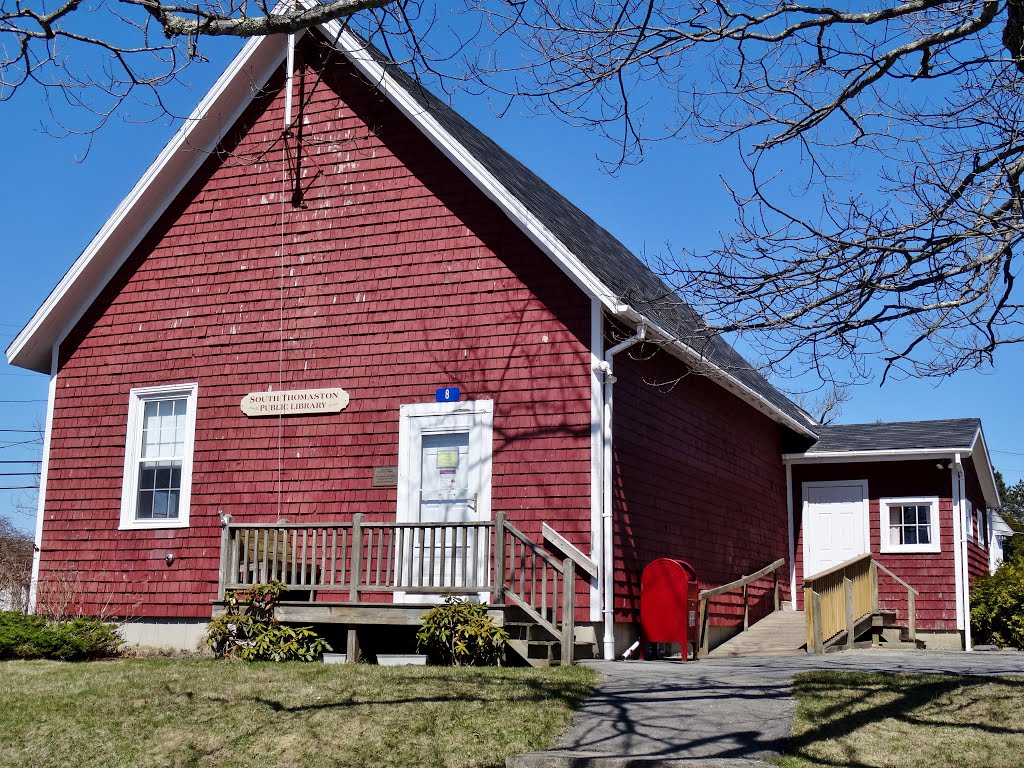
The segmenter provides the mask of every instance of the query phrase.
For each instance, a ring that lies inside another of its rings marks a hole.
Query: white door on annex
[[[803,483],[804,511],[804,578],[809,577],[870,551],[867,485],[866,479],[853,481],[811,482]]]
[[[484,524],[491,521],[491,466],[493,423],[493,400],[464,402],[411,404],[401,407],[399,470],[398,522],[403,525],[403,556],[397,566],[396,581],[403,589],[396,594],[396,599],[409,602],[438,600],[445,593],[461,593],[487,600],[491,530]]]

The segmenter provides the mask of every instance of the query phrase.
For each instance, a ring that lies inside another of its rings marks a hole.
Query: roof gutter
[[[947,448],[919,449],[864,450],[856,451],[843,451],[812,453],[799,453],[783,454],[783,462],[794,464],[850,461],[861,459],[878,460],[889,458],[907,460],[915,457],[928,458],[936,456],[946,457],[958,451],[965,451],[963,447],[956,448],[948,447]]]
[[[669,349],[684,362],[700,372],[705,372],[728,390],[732,392],[757,410],[774,420],[807,437],[818,438],[810,424],[804,424],[785,413],[761,395],[748,387],[724,369],[707,360],[694,349],[651,321],[647,317],[628,306],[620,306],[616,312],[637,325],[643,325],[667,343]]]

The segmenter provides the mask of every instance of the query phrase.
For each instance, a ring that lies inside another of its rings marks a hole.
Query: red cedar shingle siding
[[[788,553],[785,471],[781,459],[780,427],[705,377],[687,374],[679,362],[648,345],[619,354],[615,363],[615,452],[619,463],[616,478],[616,603],[618,620],[637,620],[640,577],[644,566],[657,557],[671,557],[688,561],[696,569],[702,588],[721,585],[753,572]],[[739,621],[738,595],[716,599],[711,619],[714,624],[731,625]],[[751,591],[754,621],[771,608],[771,580],[759,581]],[[788,566],[778,571],[786,596],[788,592]]]
[[[461,385],[464,399],[495,399],[493,510],[502,510],[537,541],[544,520],[589,552],[590,478],[589,303],[578,289],[380,95],[372,91],[339,61],[318,79],[307,65],[297,80],[298,99],[305,102],[302,146],[281,139],[283,103],[280,72],[228,135],[222,152],[210,158],[114,279],[61,349],[41,565],[43,581],[74,575],[85,610],[126,616],[208,617],[216,585],[219,550],[218,509],[242,521],[276,521],[280,468],[282,514],[292,521],[341,519],[358,510],[377,520],[394,517],[396,489],[370,487],[373,466],[397,464],[399,405],[431,400],[436,386]],[[190,528],[171,531],[118,531],[129,388],[192,381],[200,383]],[[283,422],[247,419],[238,408],[243,394],[271,386],[281,389],[342,385],[352,402],[340,415],[292,417]],[[303,208],[294,208],[283,168],[301,161]],[[580,581],[578,603],[584,616],[589,589]],[[174,566],[163,563],[166,552],[176,553]]]
[[[936,460],[894,461],[808,465],[795,465],[793,469],[794,505],[798,539],[796,551],[798,586],[798,599],[802,602],[802,594],[799,589],[802,577],[803,557],[801,484],[808,481],[853,480],[867,479],[868,483],[871,549],[878,561],[920,592],[917,602],[917,627],[923,630],[956,630],[956,613],[952,515],[952,477],[949,468],[938,469]],[[893,497],[935,496],[939,499],[941,553],[880,554],[880,530],[879,499]],[[881,573],[879,585],[881,607],[896,610],[901,623],[906,618],[906,591],[891,579]]]

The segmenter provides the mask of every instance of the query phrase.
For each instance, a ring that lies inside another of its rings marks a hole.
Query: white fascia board
[[[616,303],[614,295],[579,260],[556,236],[539,221],[517,197],[508,190],[412,96],[389,75],[385,67],[370,54],[365,44],[335,20],[321,26],[321,30],[352,63],[361,74],[382,93],[454,164],[493,202],[588,296],[600,300],[605,307],[612,310]]]
[[[50,371],[50,349],[69,333],[170,204],[207,159],[227,129],[233,125],[259,89],[263,87],[284,56],[285,39],[282,35],[250,39],[110,217],[7,349],[6,354],[10,364],[44,373]]]
[[[991,462],[982,429],[980,423],[971,448],[970,455],[974,462],[978,479],[985,497],[986,505],[992,508],[1000,508],[1002,503],[999,494],[994,475],[994,469]]]
[[[508,190],[414,98],[389,75],[384,66],[374,59],[363,43],[335,20],[322,25],[321,30],[367,79],[372,83],[447,157],[539,247],[585,294],[601,302],[604,307],[615,314],[621,314],[621,305],[617,297],[547,228],[541,223],[517,197]],[[809,428],[793,419],[723,370],[710,363],[690,348],[637,312],[630,310],[627,314],[634,322],[646,325],[668,341],[688,361],[709,368],[713,379],[771,418],[809,436],[816,436]]]
[[[707,360],[691,347],[678,339],[657,324],[652,323],[639,313],[630,308],[624,313],[632,322],[645,325],[648,329],[648,334],[660,337],[667,343],[668,350],[685,363],[707,376],[725,389],[773,420],[790,428],[800,434],[816,438],[817,436],[809,426],[802,423],[780,410],[761,395],[748,387],[724,369]]]
[[[785,463],[796,464],[847,463],[865,461],[904,461],[918,459],[922,460],[938,458],[950,459],[958,451],[963,451],[963,448],[942,448],[938,449],[911,449],[871,450],[836,452],[813,454],[804,453],[784,454],[782,458]]]

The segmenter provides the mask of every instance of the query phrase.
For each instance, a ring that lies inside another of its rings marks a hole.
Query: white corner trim
[[[797,582],[795,556],[795,512],[793,500],[793,478],[791,465],[785,464],[786,478],[786,494],[788,541],[789,571],[789,578],[791,598],[791,606],[793,610],[797,610],[797,601],[796,586]]]
[[[590,557],[598,566],[598,577],[590,580],[590,592],[589,621],[597,622],[601,621],[602,591],[604,582],[603,567],[602,503],[603,483],[603,438],[602,434],[603,404],[603,385],[600,367],[604,354],[603,306],[598,299],[591,298],[590,349],[590,448],[591,452],[590,471],[591,540]]]
[[[171,385],[134,388],[129,392],[128,415],[119,530],[154,530],[184,528],[189,527],[193,460],[198,399],[198,382]],[[186,431],[184,453],[182,460],[179,505],[179,514],[177,518],[137,519],[135,515],[138,492],[138,465],[140,460],[144,406],[147,401],[183,396],[187,396]]]
[[[31,575],[29,599],[29,613],[34,613],[36,606],[43,538],[47,490],[48,486],[52,434],[55,406],[55,400],[58,377],[59,346],[55,344],[51,349],[51,372],[48,384],[47,404],[42,451],[35,526],[33,559]]]
[[[939,517],[939,498],[935,496],[924,496],[922,497],[888,497],[879,499],[879,517],[880,553],[889,554],[941,553],[941,527]],[[929,522],[931,543],[927,544],[918,544],[912,545],[891,543],[887,534],[889,526],[888,513],[890,505],[926,505],[930,506]]]
[[[955,598],[957,629],[964,630],[966,613],[965,608],[964,594],[965,576],[962,552],[964,548],[964,532],[963,509],[960,482],[960,453],[954,455],[951,470],[951,485],[953,542],[952,553],[954,560]]]

